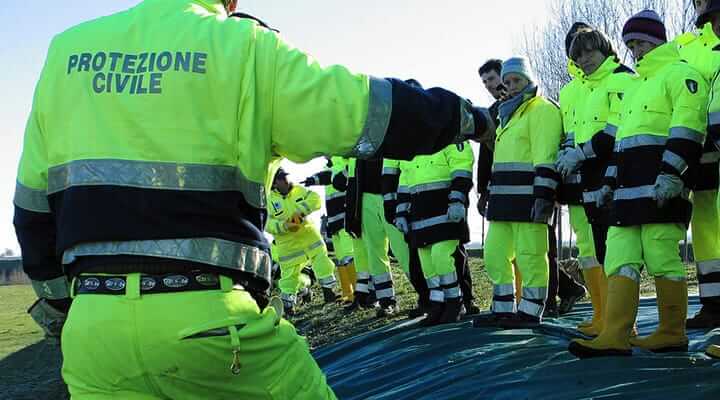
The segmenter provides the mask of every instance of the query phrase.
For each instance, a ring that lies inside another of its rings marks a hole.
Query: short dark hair
[[[502,65],[503,61],[498,59],[488,59],[484,64],[480,66],[478,70],[478,74],[480,75],[488,73],[492,71],[496,71],[499,76],[502,69]]]

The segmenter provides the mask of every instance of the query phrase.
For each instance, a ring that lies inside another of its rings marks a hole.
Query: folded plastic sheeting
[[[547,320],[542,328],[535,330],[474,329],[469,321],[426,329],[417,327],[417,321],[409,321],[390,326],[316,350],[314,354],[339,398],[344,400],[355,399],[566,399],[720,399],[720,360],[713,360],[702,353],[709,343],[720,344],[720,329],[710,332],[690,330],[690,353],[675,353],[659,355],[635,349],[633,357],[619,357],[578,360],[567,352],[568,340],[579,336],[573,328],[577,322],[590,317],[591,308],[584,304],[576,307],[576,311],[560,319]],[[637,322],[641,335],[650,334],[656,327],[657,315],[655,299],[642,299]],[[689,315],[693,315],[700,307],[697,298],[691,300]]]

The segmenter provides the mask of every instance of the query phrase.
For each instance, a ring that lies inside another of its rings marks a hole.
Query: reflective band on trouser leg
[[[702,191],[693,193],[693,212],[691,225],[693,244],[693,252],[696,263],[700,298],[702,305],[711,305],[715,308],[720,309],[720,221],[715,203],[718,194],[716,190]]]
[[[442,289],[439,276],[435,271],[435,266],[432,257],[432,246],[426,246],[418,249],[418,255],[420,260],[421,268],[430,292],[430,300],[434,302],[444,302],[444,293]]]
[[[518,311],[536,318],[541,318],[543,313],[545,303],[547,296],[547,287],[523,287],[522,299],[518,306]]]
[[[370,274],[367,272],[357,272],[356,277],[355,291],[362,293],[369,293],[370,289],[369,285],[370,283]]]
[[[362,226],[362,239],[367,250],[368,270],[372,276],[378,276],[386,274],[390,272],[388,253],[389,247],[389,242],[385,232],[384,205],[382,195],[370,194],[365,193],[363,197]]]
[[[345,265],[353,261],[353,244],[352,239],[346,231],[342,230],[332,236],[332,240],[336,259],[340,265]]]
[[[570,222],[577,239],[576,244],[580,253],[578,259],[582,269],[587,269],[600,266],[596,256],[592,228],[585,213],[584,207],[580,206],[573,205],[569,206],[570,218]]]
[[[671,280],[687,280],[686,270],[679,254],[679,243],[685,236],[685,228],[683,224],[665,223],[667,224],[647,224],[641,226],[642,249],[646,265],[649,275],[656,277],[660,277]]]
[[[369,293],[369,287],[368,287],[370,276],[367,258],[367,253],[365,245],[363,241],[359,239],[352,239],[355,264],[356,274],[355,292]]]
[[[322,242],[322,245],[317,247],[309,252],[309,256],[312,261],[312,268],[321,286],[325,288],[334,288],[336,284],[336,279],[334,275],[334,264],[330,259],[325,245]]]
[[[515,238],[515,247],[516,261],[522,276],[522,299],[518,306],[518,312],[522,312],[533,317],[540,318],[543,312],[545,299],[547,295],[547,287],[549,280],[549,264],[547,256],[548,248],[548,228],[546,224],[528,223],[511,223]]]
[[[372,275],[371,278],[376,294],[377,300],[388,298],[394,298],[395,294],[392,277],[389,272],[381,275]]]
[[[494,286],[492,309],[493,313],[512,313],[516,312],[513,266],[511,261],[514,257],[513,247],[514,240],[512,227],[512,223],[506,222],[491,221],[489,227],[486,239],[484,251],[485,263],[486,270]]]
[[[410,271],[409,266],[410,260],[409,247],[405,240],[404,234],[398,230],[395,226],[385,223],[385,230],[389,240],[389,244],[393,254],[397,260],[400,267],[404,274],[408,276]]]
[[[455,264],[454,254],[459,244],[459,240],[449,240],[436,243],[430,246],[431,257],[435,274],[440,277],[440,283],[444,293],[445,300],[458,298],[462,296],[458,283],[458,279]]]
[[[620,269],[629,265],[637,266],[637,282],[639,282],[639,266],[644,264],[642,243],[641,236],[641,227],[637,226],[621,227],[611,226],[608,231],[607,239],[606,243],[607,247],[605,263],[604,267],[607,278],[620,274]],[[626,270],[622,275],[635,280],[635,276],[629,276]]]
[[[267,397],[282,399],[335,399],[321,371],[311,356],[305,339],[299,336],[291,324],[279,317],[274,307],[267,307],[261,312],[251,296],[244,290],[225,291],[199,291],[136,297],[92,295],[76,297],[63,330],[63,376],[73,399],[137,399],[139,393],[163,393],[156,396],[148,395],[142,398],[202,399],[253,399]],[[239,362],[237,375],[230,370],[234,355]],[[145,356],[140,363],[136,355],[139,348]],[[151,384],[147,376],[153,376]]]
[[[445,301],[444,291],[442,289],[440,282],[440,278],[437,276],[431,278],[427,278],[426,281],[429,290],[430,296],[430,301],[435,302],[439,302],[441,303]]]

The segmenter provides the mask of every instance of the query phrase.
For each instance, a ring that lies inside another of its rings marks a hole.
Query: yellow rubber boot
[[[710,345],[706,350],[706,354],[712,357],[716,358],[720,358],[720,346],[716,345]]]
[[[338,270],[340,275],[340,280],[342,295],[342,300],[345,302],[353,302],[354,298],[354,286],[356,278],[355,268],[353,262],[343,266],[338,266]]]
[[[688,351],[688,341],[685,331],[685,322],[687,314],[688,289],[686,280],[679,281],[662,278],[655,278],[659,319],[659,325],[655,332],[646,337],[637,337],[630,340],[631,345],[658,353]]]
[[[577,357],[584,358],[610,356],[630,356],[632,352],[630,342],[630,336],[637,314],[639,302],[639,285],[635,280],[622,276],[612,276],[608,281],[608,294],[605,329],[594,339],[590,340],[577,339],[570,342],[569,351]]]
[[[591,320],[579,324],[577,330],[587,336],[596,336],[600,334],[604,327],[604,318],[607,296],[607,277],[606,279],[603,267],[597,267],[583,270],[583,274],[588,291],[590,295],[593,312],[593,316]]]

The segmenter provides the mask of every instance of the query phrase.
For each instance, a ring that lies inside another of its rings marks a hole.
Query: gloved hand
[[[548,224],[553,215],[554,207],[554,202],[541,198],[537,198],[531,211],[531,218],[532,222],[539,223]]]
[[[675,175],[667,174],[660,174],[656,179],[654,188],[655,192],[655,200],[657,201],[658,207],[664,207],[667,202],[671,199],[680,196],[684,188],[684,184],[681,178]]]
[[[613,198],[613,191],[610,186],[604,184],[599,191],[599,194],[596,200],[596,208],[602,208],[610,204]]]
[[[451,202],[448,207],[447,216],[449,221],[455,223],[460,222],[466,219],[466,211],[465,207],[462,203],[458,202]]]
[[[558,155],[558,159],[555,164],[556,168],[563,178],[575,172],[586,158],[585,155],[581,149],[576,147],[577,148],[569,148],[564,151],[561,151]]]
[[[293,232],[293,233],[298,231],[300,228],[300,224],[290,221],[286,221],[284,224],[284,228],[286,231]]]
[[[476,107],[472,107],[472,113],[475,126],[474,137],[465,138],[487,145],[489,149],[494,150],[496,129],[497,129],[495,122],[487,108]]]
[[[489,192],[487,189],[480,191],[477,206],[478,211],[482,217],[486,216],[487,207],[489,199]]]
[[[300,183],[306,187],[314,186],[320,184],[315,176],[311,176],[300,182]]]
[[[47,299],[39,298],[28,310],[28,312],[33,319],[43,330],[47,338],[58,339],[61,337],[61,332],[67,316],[67,312],[52,306]]]
[[[397,217],[395,220],[395,225],[398,230],[405,234],[408,234],[410,230],[408,221],[406,217]]]

